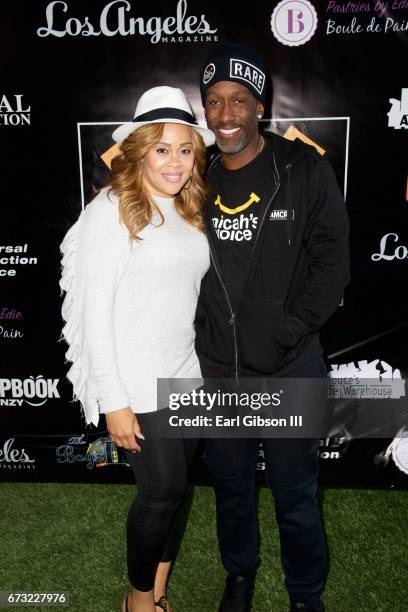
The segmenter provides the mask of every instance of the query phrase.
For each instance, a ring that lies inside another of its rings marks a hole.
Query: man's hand
[[[128,407],[111,412],[105,415],[108,432],[116,445],[132,451],[142,451],[136,441],[135,436],[140,439],[145,439],[140,430],[139,424],[134,413],[130,407]]]

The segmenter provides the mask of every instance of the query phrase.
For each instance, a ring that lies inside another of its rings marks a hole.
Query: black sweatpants
[[[136,415],[145,439],[137,441],[143,451],[134,453],[125,450],[126,459],[132,469],[137,485],[137,494],[129,510],[127,521],[127,564],[130,583],[137,589],[145,592],[152,589],[158,563],[174,560],[182,534],[184,525],[184,514],[182,504],[186,492],[188,468],[193,458],[198,443],[197,439],[160,439],[154,433],[157,426],[157,413],[146,413]]]

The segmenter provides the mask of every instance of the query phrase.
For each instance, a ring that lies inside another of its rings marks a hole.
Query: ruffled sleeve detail
[[[74,399],[80,402],[83,415],[87,424],[99,425],[99,410],[98,403],[92,391],[88,373],[81,359],[81,351],[83,336],[76,286],[76,276],[75,271],[78,234],[83,217],[84,211],[78,220],[69,230],[60,246],[63,257],[61,262],[62,270],[60,282],[60,286],[65,295],[62,306],[62,316],[65,324],[62,330],[62,337],[69,346],[65,355],[66,361],[72,363],[67,376],[73,387]]]

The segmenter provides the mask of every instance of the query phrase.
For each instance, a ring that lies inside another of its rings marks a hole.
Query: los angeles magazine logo
[[[57,386],[59,382],[59,379],[44,378],[42,374],[35,377],[31,376],[25,379],[14,378],[10,379],[0,378],[0,406],[21,406],[25,403],[36,408],[42,406],[50,399],[58,399],[60,396]]]
[[[381,238],[380,243],[379,252],[371,254],[371,260],[375,262],[381,261],[406,260],[408,259],[408,249],[405,245],[399,244],[399,235],[395,233],[391,232],[386,234]]]
[[[14,447],[14,438],[10,438],[5,441],[2,447],[0,445],[0,469],[16,470],[27,469],[35,469],[35,459],[32,459],[26,452],[24,448],[21,449]]]
[[[92,22],[88,16],[78,17],[70,14],[68,3],[62,0],[56,0],[48,4],[45,11],[46,25],[38,28],[36,33],[40,37],[53,36],[59,38],[67,36],[74,37],[78,36],[91,37],[104,36],[108,37],[121,36],[149,36],[151,43],[196,42],[211,42],[218,41],[217,28],[211,28],[205,14],[198,15],[188,15],[188,7],[187,0],[179,0],[175,8],[175,13],[166,17],[156,16],[148,17],[134,16],[134,10],[131,3],[127,0],[114,0],[103,6],[98,20]]]

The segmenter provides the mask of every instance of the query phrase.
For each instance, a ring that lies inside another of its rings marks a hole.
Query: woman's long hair
[[[120,147],[121,153],[112,160],[111,174],[108,183],[110,190],[119,198],[119,212],[120,220],[128,228],[130,240],[142,240],[138,234],[152,221],[153,208],[157,211],[161,218],[160,226],[164,221],[163,215],[149,194],[144,184],[142,170],[142,158],[156,143],[160,142],[164,128],[164,123],[151,123],[135,130],[123,141]],[[203,177],[206,163],[206,150],[202,137],[194,128],[190,128],[195,161],[191,178],[175,197],[175,208],[182,218],[200,230],[204,229],[201,213],[206,195],[206,189]]]

